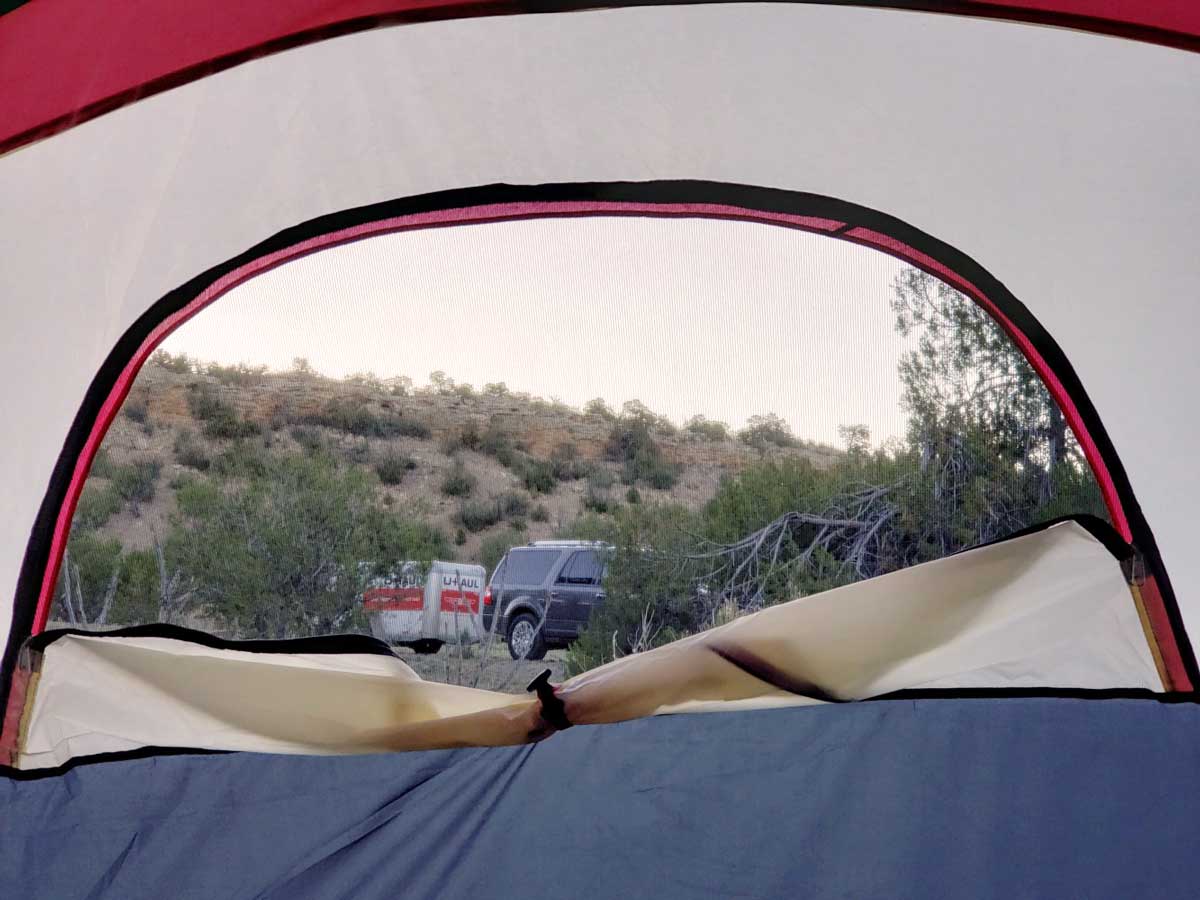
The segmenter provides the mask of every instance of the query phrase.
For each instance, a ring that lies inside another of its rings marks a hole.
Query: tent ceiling
[[[467,20],[351,34],[259,59],[144,100],[0,158],[0,196],[23,215],[6,217],[0,252],[1,415],[22,437],[0,445],[9,512],[0,524],[0,592],[11,596],[33,521],[70,422],[101,363],[132,323],[165,293],[283,229],[338,210],[437,190],[504,181],[524,183],[690,178],[778,187],[835,196],[890,213],[969,253],[1026,303],[1071,359],[1120,453],[1189,617],[1200,618],[1200,560],[1191,548],[1200,491],[1186,451],[1200,443],[1200,423],[1191,414],[1200,368],[1193,346],[1200,319],[1191,297],[1200,275],[1193,234],[1200,198],[1200,57],[1153,46],[1066,31],[896,11],[801,5],[716,5]],[[0,20],[0,40],[11,41],[10,19],[53,4],[31,4]]]
[[[44,0],[22,6],[0,21],[0,95],[7,99],[0,121],[0,152],[63,129],[144,97],[263,55],[340,34],[397,23],[602,6],[620,7],[626,3],[542,2],[523,0],[297,0],[285,4],[272,0],[242,0],[232,3],[127,0],[115,6],[84,0]],[[1022,19],[1115,34],[1192,48],[1200,47],[1200,5],[1186,0],[911,0],[860,0],[860,6],[898,6],[967,15]]]

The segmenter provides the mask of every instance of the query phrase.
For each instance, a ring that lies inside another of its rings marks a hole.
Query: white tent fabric
[[[1194,349],[1200,311],[1188,296],[1200,279],[1194,234],[1200,201],[1200,57],[1164,48],[1064,30],[892,10],[749,4],[638,9],[433,23],[348,35],[263,58],[133,104],[0,159],[0,193],[7,211],[0,236],[0,415],[8,425],[0,450],[7,514],[0,523],[0,594],[11,597],[34,518],[66,431],[99,364],[131,323],[164,293],[279,230],[336,210],[430,191],[481,184],[692,178],[778,187],[839,197],[894,215],[965,251],[1005,283],[1061,344],[1105,422],[1155,534],[1187,620],[1200,619],[1200,559],[1191,547],[1200,489],[1186,450],[1200,443],[1194,399],[1200,360]],[[0,635],[7,632],[11,610],[0,603]]]
[[[573,724],[601,724],[653,714],[718,711],[868,698],[906,689],[1039,688],[1072,689],[1121,688],[1161,691],[1163,686],[1140,612],[1116,558],[1084,528],[1070,521],[1045,530],[757,612],[673,644],[624,658],[566,681],[556,692]],[[164,638],[67,635],[46,646],[26,698],[17,765],[29,769],[59,765],[74,757],[155,746],[299,753],[356,753],[469,745],[511,745],[547,735],[537,700],[423,681],[400,660],[385,656],[257,653],[207,647]]]

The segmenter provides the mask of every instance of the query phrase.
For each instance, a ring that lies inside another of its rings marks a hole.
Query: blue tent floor
[[[610,726],[573,728],[535,746],[346,757],[299,757],[246,754],[180,755],[87,765],[41,780],[0,780],[0,881],[5,896],[26,898],[429,897],[471,898],[882,897],[1194,897],[1200,894],[1200,817],[1192,810],[1200,791],[1200,706],[1141,700],[1026,699],[891,701],[732,714],[659,717]]]

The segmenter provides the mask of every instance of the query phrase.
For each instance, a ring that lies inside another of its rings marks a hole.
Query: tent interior
[[[1199,440],[1195,229],[1200,183],[1200,15],[1190,4],[1046,0],[953,3],[452,4],[443,2],[135,3],[108,16],[82,0],[0,4],[0,183],[10,214],[0,226],[0,396],[9,439],[0,443],[8,513],[0,522],[0,633],[6,640],[0,679],[0,881],[32,896],[495,896],[727,895],[1033,895],[1186,896],[1200,834],[1179,794],[1195,784],[1196,661],[1187,632],[1200,617],[1190,450]],[[60,847],[50,873],[35,860],[47,841]]]

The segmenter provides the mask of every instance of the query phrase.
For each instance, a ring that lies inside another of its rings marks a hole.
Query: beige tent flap
[[[1152,650],[1119,563],[1086,529],[1069,521],[1039,532],[768,609],[658,649],[624,658],[571,679],[555,689],[572,724],[600,724],[655,714],[725,710],[865,699],[904,689],[1030,688],[1163,690]],[[168,638],[68,635],[52,642],[30,663],[14,763],[24,770],[59,765],[74,757],[153,746],[291,753],[338,754],[527,742],[552,734],[539,700],[424,681],[398,658],[366,654],[280,654],[211,648]]]

